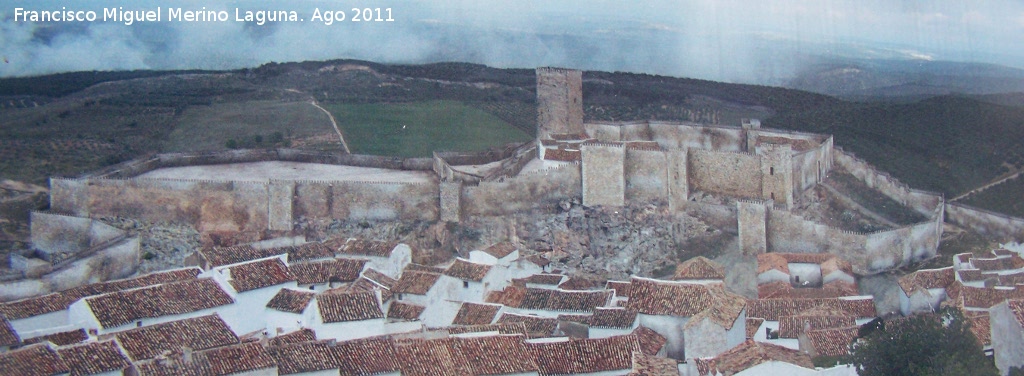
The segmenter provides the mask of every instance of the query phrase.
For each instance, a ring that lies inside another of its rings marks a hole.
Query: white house
[[[276,295],[265,304],[263,315],[268,335],[272,337],[285,333],[292,332],[299,329],[311,327],[315,321],[315,315],[316,305],[314,301],[316,294],[307,290],[299,290],[284,288],[278,291]]]
[[[212,371],[218,375],[270,376],[278,375],[278,368],[276,363],[261,343],[255,342],[247,342],[245,343],[195,352],[185,351],[180,359],[169,359],[161,361],[152,361],[141,363],[136,363],[132,371],[140,375],[171,375],[178,374],[187,375],[208,374]]]
[[[402,271],[411,262],[413,251],[410,246],[401,243],[376,241],[350,238],[343,241],[339,239],[332,239],[323,243],[329,247],[336,250],[340,254],[368,260],[368,267],[375,269],[392,278],[397,278]]]
[[[515,260],[520,259],[520,253],[518,248],[512,243],[507,241],[494,244],[482,250],[474,250],[469,252],[469,262],[491,265],[500,265],[509,266]]]
[[[946,288],[956,280],[952,266],[938,269],[922,269],[899,278],[898,283],[902,292],[899,296],[901,313],[906,316],[918,312],[933,312],[937,311],[942,301],[946,299]]]
[[[698,256],[678,264],[672,278],[672,280],[696,283],[722,283],[725,278],[725,270],[723,266],[713,261],[702,256]]]
[[[644,278],[635,277],[631,278],[630,297],[625,308],[638,312],[640,325],[650,328],[667,339],[666,356],[680,361],[689,358],[714,356],[743,342],[746,336],[745,321],[745,299],[735,294],[726,291],[722,285],[666,281]]]
[[[114,337],[129,359],[133,362],[156,358],[168,353],[181,355],[182,349],[186,348],[197,351],[239,343],[239,338],[217,314],[209,315],[148,326],[115,333]]]
[[[851,366],[840,366],[828,369],[817,369],[808,355],[800,351],[766,343],[757,342],[751,340],[743,343],[713,358],[700,358],[682,365],[680,369],[683,376],[718,376],[725,375],[744,376],[767,375],[825,376],[856,376],[855,368]]]
[[[128,329],[201,316],[224,311],[232,312],[234,300],[217,282],[210,278],[201,278],[192,280],[162,284],[130,290],[116,292],[85,298],[73,303],[69,308],[69,318],[73,325],[85,329],[95,335],[121,331]]]
[[[21,338],[30,338],[78,329],[69,318],[68,308],[75,302],[83,298],[101,294],[163,283],[195,279],[202,272],[198,267],[175,269],[143,275],[139,277],[84,285],[63,291],[9,302],[0,303],[0,311],[10,322],[11,326]]]
[[[295,278],[299,288],[307,289],[310,291],[319,292],[338,287],[345,283],[353,282],[358,279],[369,261],[361,259],[336,258],[338,259],[314,261],[309,262],[289,263],[288,269]]]
[[[354,292],[342,293],[326,292],[316,296],[317,307],[312,328],[320,338],[343,340],[370,337],[384,333],[384,325],[385,317],[381,307],[380,295],[372,292]]]
[[[590,338],[604,338],[621,335],[625,335],[630,333],[639,326],[638,317],[637,312],[627,310],[621,307],[598,307],[590,317],[588,334]]]
[[[315,376],[337,376],[343,366],[341,358],[336,355],[336,345],[334,340],[319,341],[298,343],[267,347],[267,352],[273,359],[278,368],[278,375]]]
[[[296,279],[290,272],[286,262],[287,254],[262,259],[217,267],[203,274],[208,275],[224,285],[229,286],[230,292],[236,303],[231,307],[235,312],[223,311],[222,315],[237,333],[247,333],[264,330],[268,319],[260,315],[265,312],[259,307],[265,307],[270,300],[283,288],[297,288]]]
[[[107,341],[93,342],[69,346],[59,347],[56,352],[69,368],[72,374],[81,375],[108,376],[119,376],[132,365],[114,340],[105,340]]]

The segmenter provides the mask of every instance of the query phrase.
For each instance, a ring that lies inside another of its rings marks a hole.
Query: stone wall
[[[584,144],[581,148],[582,162],[582,198],[584,206],[623,206],[625,202],[625,191],[624,170],[625,148],[623,144],[603,143]]]
[[[833,158],[833,138],[829,137],[816,148],[800,152],[794,152],[792,159],[793,181],[794,195],[812,188],[823,180],[832,168]]]
[[[766,223],[768,203],[763,202],[743,201],[737,201],[737,219],[738,239],[740,252],[745,255],[757,255],[766,252],[768,248],[767,243],[767,234]]]
[[[767,218],[767,244],[769,252],[817,253],[830,253],[838,255],[851,262],[857,274],[873,274],[921,260],[935,255],[938,247],[942,231],[942,210],[940,206],[929,221],[892,230],[868,234],[837,229],[805,219],[798,215],[782,210],[769,210]]]
[[[1018,218],[954,202],[950,202],[945,205],[945,221],[971,229],[983,235],[1006,242],[1011,241],[1024,242],[1024,218]]]
[[[436,182],[432,183],[363,182],[354,181],[295,181],[297,195],[294,199],[295,217],[303,216],[309,219],[379,220],[438,220],[440,212],[439,186]]]
[[[896,201],[927,216],[932,216],[935,208],[943,203],[943,196],[939,193],[931,192],[913,189],[886,173],[878,170],[873,166],[836,146],[834,153],[835,163],[845,169],[868,186],[875,189]]]
[[[691,189],[734,197],[759,199],[762,197],[761,176],[761,165],[759,157],[751,154],[722,152],[703,150],[689,150],[689,182]]]
[[[633,204],[642,203],[653,203],[664,204],[668,202],[671,181],[669,174],[671,165],[668,160],[669,153],[661,150],[627,147],[625,151],[624,170],[625,182],[624,195],[625,201]]]
[[[602,142],[617,142],[622,141],[621,130],[622,126],[628,123],[620,122],[594,122],[592,123],[586,123],[584,126],[586,134]]]
[[[760,158],[761,198],[773,200],[777,204],[790,208],[793,202],[793,181],[792,150],[790,145],[763,144],[758,146],[756,151]]]
[[[708,150],[714,150],[722,152],[741,152],[746,151],[746,141],[745,130],[738,127],[704,125],[693,123],[650,121],[649,126],[651,136],[650,140],[657,142],[662,148],[671,149],[679,149],[684,148]]]
[[[689,196],[688,155],[688,150],[683,149],[666,151],[668,168],[669,188],[669,207],[674,211],[682,209],[687,203]]]
[[[580,197],[582,193],[581,174],[581,165],[576,163],[566,163],[565,165],[523,174],[516,177],[497,181],[484,181],[475,186],[469,185],[463,186],[461,197],[462,216],[498,216],[518,212],[539,209],[555,210],[561,201]]]
[[[552,134],[579,134],[584,132],[583,122],[582,71],[554,68],[536,68],[537,86],[538,116],[538,138],[548,138]]]

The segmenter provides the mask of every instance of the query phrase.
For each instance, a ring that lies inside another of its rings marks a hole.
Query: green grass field
[[[336,104],[324,105],[335,117],[352,153],[409,157],[429,157],[432,151],[479,151],[512,142],[523,142],[532,139],[530,135],[486,112],[457,101],[430,101],[426,102],[381,104]]]

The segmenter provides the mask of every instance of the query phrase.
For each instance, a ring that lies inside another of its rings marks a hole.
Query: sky
[[[348,58],[393,63],[464,61],[502,67],[558,66],[581,69],[637,72],[745,83],[771,84],[785,81],[811,63],[834,58],[899,59],[990,63],[1024,69],[1024,0],[963,1],[959,0],[769,0],[539,1],[451,0],[279,1],[72,0],[0,1],[0,78],[86,70],[162,69],[232,69],[258,66],[264,63]],[[34,22],[15,17],[15,7],[25,11],[66,10],[96,11],[97,21]],[[161,10],[161,22],[103,21],[104,7],[128,10]],[[236,22],[236,8],[243,19],[246,11],[294,10],[300,22]],[[168,20],[170,9],[227,11],[227,22]],[[353,7],[390,8],[393,22],[352,22]],[[314,11],[345,11],[346,21],[313,20]]]

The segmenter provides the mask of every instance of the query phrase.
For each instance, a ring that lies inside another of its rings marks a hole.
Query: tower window
[[[774,167],[770,167],[770,175],[774,175]]]
[[[464,288],[468,288],[469,286],[469,282],[467,281],[463,281],[463,286]]]

